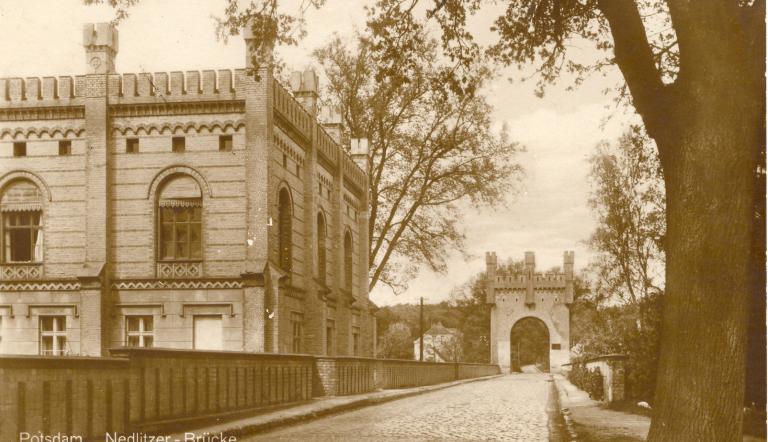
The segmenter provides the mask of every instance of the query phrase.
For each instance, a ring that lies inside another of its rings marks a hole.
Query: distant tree
[[[414,359],[413,348],[413,340],[411,331],[408,325],[402,322],[398,322],[390,325],[385,334],[381,337],[379,347],[379,357],[387,359]]]
[[[430,40],[423,31],[415,29],[404,36],[414,48],[405,57],[371,44],[366,33],[350,45],[338,38],[315,52],[315,58],[322,65],[329,80],[327,95],[342,108],[344,121],[352,136],[369,138],[370,154],[367,170],[370,181],[371,206],[369,216],[371,288],[380,282],[400,290],[422,263],[434,271],[445,271],[445,254],[450,249],[463,250],[464,238],[460,226],[462,215],[456,204],[464,202],[479,206],[492,206],[503,202],[520,167],[512,162],[515,147],[503,132],[496,134],[491,128],[490,107],[479,92],[492,73],[480,64],[472,66],[473,91],[460,91],[451,85],[456,84],[454,67],[441,62],[436,42]],[[399,64],[396,72],[385,69],[391,63]]]
[[[485,302],[484,273],[480,273],[471,278],[467,283],[453,290],[451,297],[451,304],[461,313],[461,319],[458,328],[463,333],[462,346],[462,356],[464,361],[476,363],[490,363],[490,306]]]
[[[664,186],[661,169],[653,143],[647,136],[641,126],[633,126],[620,137],[617,143],[600,143],[590,160],[592,189],[589,202],[599,224],[587,243],[597,254],[591,268],[595,280],[594,293],[601,301],[606,299],[617,300],[635,306],[650,295],[663,292],[665,261],[663,247],[666,228]],[[641,325],[643,319],[641,311],[640,317]]]

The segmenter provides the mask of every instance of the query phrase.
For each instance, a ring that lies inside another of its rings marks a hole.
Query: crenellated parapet
[[[539,291],[560,291],[564,292],[563,302],[569,304],[573,302],[573,290],[574,276],[573,271],[574,251],[565,251],[563,271],[555,272],[535,272],[535,256],[533,252],[526,252],[523,270],[514,274],[499,274],[497,259],[494,252],[486,252],[486,290],[491,284],[494,290],[524,291],[526,296],[526,303],[535,305],[535,293]]]
[[[41,107],[62,106],[83,105],[77,94],[83,86],[84,77],[61,76],[57,77],[0,78],[0,107]]]
[[[277,118],[282,119],[282,123],[287,123],[299,135],[309,141],[312,134],[312,129],[313,123],[312,118],[300,103],[277,81],[273,81],[273,105]]]
[[[108,86],[108,92],[111,102],[117,103],[166,101],[217,101],[243,99],[235,93],[245,74],[245,70],[205,70],[201,71],[142,73],[137,74],[131,73],[109,75]]]

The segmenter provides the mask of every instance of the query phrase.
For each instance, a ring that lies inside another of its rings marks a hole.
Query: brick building
[[[104,355],[110,347],[126,345],[247,351],[373,356],[373,318],[368,297],[367,177],[357,162],[367,161],[365,140],[352,140],[352,155],[342,145],[340,118],[333,111],[325,112],[327,124],[319,124],[318,79],[312,71],[293,74],[290,93],[262,66],[255,77],[245,70],[125,74],[115,74],[118,32],[108,24],[86,25],[83,35],[88,74],[73,77],[0,79],[0,353]]]

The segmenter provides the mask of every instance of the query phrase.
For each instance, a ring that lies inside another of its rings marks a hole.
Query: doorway
[[[511,330],[510,341],[510,367],[512,372],[549,372],[550,368],[550,338],[548,329],[545,323],[541,319],[530,317],[526,317],[516,322]]]

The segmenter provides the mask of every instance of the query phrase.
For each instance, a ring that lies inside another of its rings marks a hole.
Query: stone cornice
[[[42,120],[80,119],[84,119],[84,106],[49,106],[47,107],[26,107],[0,108],[0,121],[19,121]]]
[[[295,126],[285,117],[280,112],[274,112],[274,121],[277,126],[286,133],[290,139],[294,141],[297,145],[306,151],[311,141]]]
[[[150,103],[134,103],[114,104],[109,106],[109,113],[111,117],[134,117],[157,116],[182,115],[220,114],[233,113],[245,113],[245,104],[244,100],[227,100],[225,101],[170,101]]]

